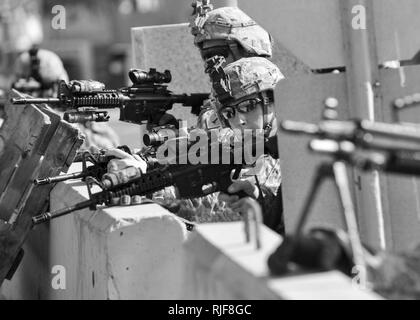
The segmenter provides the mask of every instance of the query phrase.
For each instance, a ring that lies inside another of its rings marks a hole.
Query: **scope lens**
[[[154,133],[148,133],[150,134],[145,134],[143,137],[143,142],[145,146],[152,146],[160,143],[161,141],[160,137],[158,134]]]
[[[165,72],[164,73],[158,72],[154,69],[151,69],[151,70],[147,72],[143,70],[137,69],[131,69],[129,72],[129,77],[133,84],[157,83],[168,83],[172,80],[171,74],[169,70],[165,70]]]

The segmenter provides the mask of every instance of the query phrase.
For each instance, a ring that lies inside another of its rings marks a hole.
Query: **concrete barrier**
[[[184,223],[174,215],[156,204],[145,204],[140,206],[101,208],[95,211],[84,210],[54,220],[47,224],[37,226],[31,233],[24,246],[25,256],[12,281],[5,281],[1,289],[2,298],[15,300],[26,299],[139,299],[199,300],[252,299],[377,299],[377,295],[355,289],[348,278],[338,272],[311,274],[282,278],[271,278],[266,264],[267,258],[282,241],[278,235],[265,227],[261,228],[262,249],[256,250],[253,243],[245,243],[243,224],[238,222],[201,224],[192,232],[187,231]],[[87,199],[87,189],[81,182],[65,182],[57,184],[51,195],[51,209],[56,210]],[[69,171],[74,172],[81,168],[74,164]]]
[[[350,278],[337,271],[320,273],[302,274],[285,277],[271,277],[266,261],[269,256],[282,241],[280,237],[269,229],[263,226],[261,232],[262,249],[256,250],[252,242],[246,244],[242,223],[236,222],[200,225],[187,241],[185,246],[186,252],[186,268],[189,280],[185,283],[185,298],[193,299],[217,300],[222,299],[245,300],[275,300],[279,299],[300,300],[371,300],[382,299],[378,294],[362,290],[353,284]]]
[[[35,228],[26,243],[24,260],[11,282],[6,281],[1,289],[6,299],[181,299],[184,271],[183,244],[187,236],[186,225],[168,211],[155,204],[147,204],[137,206],[100,209],[94,212],[85,210],[53,220],[49,225],[41,225]],[[56,210],[87,199],[87,189],[81,182],[65,182],[57,185],[51,194],[51,209]]]

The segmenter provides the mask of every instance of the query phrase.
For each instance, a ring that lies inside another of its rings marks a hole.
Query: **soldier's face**
[[[237,112],[236,113],[233,118],[232,118],[228,120],[230,125],[232,129],[239,129],[241,130],[250,129],[254,130],[263,128],[263,115],[262,108],[256,108],[256,109],[247,113],[243,113]]]
[[[248,129],[253,130],[264,129],[265,123],[264,124],[263,106],[260,100],[256,99],[249,99],[251,100],[246,100],[238,104],[223,107],[220,112],[223,117],[228,120],[229,124],[232,129],[236,129],[243,130]],[[268,106],[268,119],[270,122],[274,115],[274,110],[272,106]]]

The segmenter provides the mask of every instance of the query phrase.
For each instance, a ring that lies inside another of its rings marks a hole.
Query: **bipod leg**
[[[334,162],[332,167],[336,186],[339,193],[339,197],[343,208],[344,216],[351,247],[353,255],[353,260],[357,268],[362,269],[358,271],[366,273],[366,265],[362,246],[358,229],[356,215],[351,195],[347,171],[347,167],[345,163],[341,161]]]

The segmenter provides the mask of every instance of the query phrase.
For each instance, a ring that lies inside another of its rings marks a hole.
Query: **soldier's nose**
[[[239,122],[241,126],[242,126],[246,125],[247,121],[246,122],[246,117],[244,115],[240,114],[239,115]]]

